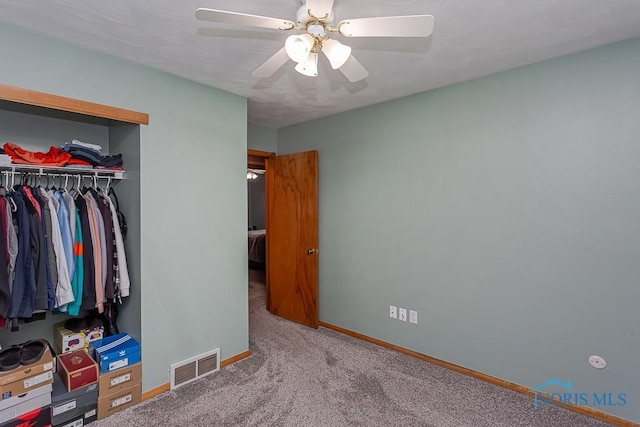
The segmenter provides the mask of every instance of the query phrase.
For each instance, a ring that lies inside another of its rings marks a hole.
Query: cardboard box
[[[89,411],[89,407],[93,405],[97,411],[98,389],[98,383],[95,383],[81,387],[72,391],[68,391],[60,376],[57,373],[54,377],[53,391],[51,399],[52,417],[52,424],[57,425],[67,423]],[[93,414],[95,419],[97,412]]]
[[[90,329],[85,329],[79,332],[75,332],[65,328],[64,322],[54,325],[54,333],[56,348],[59,353],[65,353],[78,350],[84,348],[88,348],[91,342],[102,339],[104,335],[104,328],[102,327]]]
[[[130,387],[104,397],[99,397],[98,402],[98,415],[97,419],[100,420],[141,402],[141,383],[142,382],[135,384]]]
[[[110,373],[100,375],[99,380],[99,397],[101,398],[116,393],[142,381],[142,363],[137,363],[137,364],[116,370]]]
[[[51,426],[51,408],[47,405],[22,415],[18,416],[18,417],[4,423],[0,424],[0,427],[12,427],[35,426],[33,427],[42,426]]]
[[[53,383],[53,372],[54,366],[53,357],[48,347],[47,347],[39,361],[30,365],[24,365],[10,371],[0,372],[0,400],[10,399],[40,387]]]
[[[24,414],[48,405],[51,403],[51,396],[52,386],[49,384],[42,387],[39,387],[22,395],[6,399],[0,402],[0,424],[5,423]]]
[[[140,344],[126,333],[111,336],[91,343],[92,355],[99,365],[101,374],[108,373],[118,369],[138,363],[141,359]]]
[[[67,391],[71,391],[84,386],[94,383],[98,381],[98,367],[95,361],[89,355],[85,349],[63,354],[58,356],[58,370],[63,383],[67,386]]]
[[[63,422],[59,422],[55,421],[55,417],[52,418],[52,427],[80,427],[89,424],[97,419],[97,402],[90,405],[78,408],[74,410],[71,418]]]
[[[0,412],[25,400],[33,398],[42,394],[48,393],[51,394],[53,388],[51,384],[47,384],[20,395],[16,396],[6,399],[0,401]]]

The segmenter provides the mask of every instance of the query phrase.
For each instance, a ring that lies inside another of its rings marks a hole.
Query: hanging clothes
[[[82,297],[81,310],[90,310],[95,308],[96,295],[95,292],[95,267],[93,249],[93,244],[86,202],[83,197],[78,197],[75,201],[78,211],[80,222],[81,222],[80,233],[82,237],[83,245],[83,292]]]
[[[130,288],[130,282],[126,254],[124,248],[124,241],[127,225],[122,223],[121,218],[124,222],[124,217],[119,209],[119,205],[116,201],[115,205],[110,196],[105,196],[105,200],[108,202],[114,224],[114,228],[116,248],[115,254],[114,256],[117,261],[117,267],[113,267],[117,270],[117,274],[115,278],[115,292],[118,298],[129,296]],[[117,201],[117,197],[112,189],[107,193],[113,196]]]
[[[101,235],[98,221],[93,204],[90,198],[83,194],[84,195],[78,197],[78,199],[82,197],[84,199],[86,207],[86,213],[88,218],[89,224],[90,237],[92,241],[93,253],[94,276],[95,306],[101,314],[104,310],[104,289],[102,271],[103,253],[102,255],[103,247],[101,241]]]
[[[12,330],[18,330],[19,326],[18,320],[21,318],[28,318],[32,316],[35,304],[36,286],[34,258],[32,251],[30,226],[31,228],[31,217],[32,213],[26,204],[24,194],[20,191],[15,191],[10,196],[16,205],[16,211],[13,218],[16,222],[16,226],[18,239],[18,255],[16,259],[15,270],[15,275],[11,292],[11,304],[8,318],[12,319],[11,326]]]
[[[51,230],[48,236],[48,245],[51,249],[49,253],[49,262],[51,265],[51,271],[56,270],[55,280],[52,275],[52,280],[55,286],[53,308],[57,308],[62,312],[66,311],[66,305],[75,299],[72,291],[65,251],[62,242],[62,234],[58,220],[58,211],[56,208],[56,203],[46,189],[42,188],[38,188],[41,197],[46,201],[50,216],[49,221],[51,224]]]
[[[81,310],[95,310],[109,317],[118,311],[116,304],[129,294],[130,283],[122,235],[116,210],[106,192],[95,187],[76,192],[75,196],[67,191],[30,186],[23,183],[10,190],[0,186],[0,328],[8,322],[12,330],[18,330],[22,324],[44,317],[47,311],[56,313],[63,312],[73,316],[78,316]]]
[[[0,221],[2,221],[2,226],[3,238],[0,239],[0,259],[3,259],[0,263],[0,326],[4,326],[7,317],[10,309],[10,302],[11,294],[9,278],[10,277],[9,254],[8,244],[9,240],[7,232],[7,210],[6,212],[7,203],[3,193],[1,198],[0,196]]]
[[[104,265],[103,271],[104,287],[104,294],[105,300],[113,300],[115,296],[114,276],[117,272],[114,267],[114,258],[116,253],[114,225],[112,215],[107,203],[102,195],[94,189],[90,189],[89,192],[93,199],[102,219],[104,231],[104,244],[105,242],[104,253],[105,257],[103,257]]]
[[[72,288],[76,299],[68,305],[67,309],[68,315],[77,316],[80,311],[83,299],[83,292],[84,287],[83,283],[84,277],[84,268],[83,264],[84,260],[84,249],[83,238],[81,228],[81,222],[79,214],[76,209],[74,219],[75,223],[75,227],[73,246],[74,268],[74,272],[72,280]]]

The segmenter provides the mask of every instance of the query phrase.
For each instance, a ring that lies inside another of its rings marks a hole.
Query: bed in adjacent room
[[[262,229],[263,230],[248,230],[248,255],[249,263],[257,266],[264,267],[266,260],[266,230]]]

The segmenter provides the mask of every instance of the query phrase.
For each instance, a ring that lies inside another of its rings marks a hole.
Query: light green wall
[[[277,133],[276,129],[252,123],[248,123],[248,133],[247,142],[248,148],[270,152],[276,152],[277,148]]]
[[[248,227],[255,226],[259,228],[266,228],[265,205],[265,180],[263,174],[255,181],[247,183],[248,189],[249,216]],[[248,123],[248,129],[247,144],[248,148],[263,151],[277,153],[277,130],[269,127],[252,123]]]
[[[320,320],[532,388],[551,378],[571,380],[576,391],[627,393],[627,406],[597,408],[640,422],[640,314],[640,194],[640,40],[634,40],[362,109],[278,130],[278,154],[319,149]],[[419,325],[392,320],[387,316],[390,304],[419,311]],[[599,372],[586,363],[591,353],[605,357],[609,367]]]
[[[0,83],[145,112],[150,115],[150,125],[140,127],[140,235],[128,237],[141,239],[140,283],[133,283],[142,290],[141,330],[143,350],[143,391],[169,382],[169,364],[220,346],[222,360],[248,350],[246,213],[247,209],[246,168],[247,130],[246,99],[108,56],[91,52],[0,24]]]

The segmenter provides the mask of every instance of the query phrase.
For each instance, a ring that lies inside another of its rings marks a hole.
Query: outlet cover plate
[[[397,307],[392,305],[390,305],[389,308],[389,317],[395,319],[397,318]]]
[[[409,322],[413,324],[418,324],[418,315],[417,311],[413,310],[410,310],[409,313]]]

